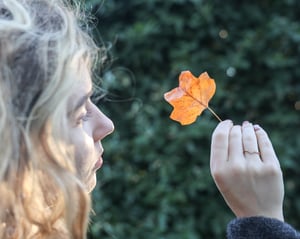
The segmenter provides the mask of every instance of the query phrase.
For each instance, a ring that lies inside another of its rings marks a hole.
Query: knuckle
[[[246,171],[246,168],[242,165],[238,164],[234,164],[233,168],[232,166],[230,172],[230,173],[233,177],[237,177],[237,178],[241,176],[245,175]]]
[[[230,137],[233,138],[239,138],[241,135],[240,129],[239,128],[234,126],[230,133]]]
[[[262,168],[259,166],[253,163],[248,165],[248,170],[252,176],[256,177],[254,178],[259,177],[265,175],[264,169],[263,171]]]
[[[220,167],[215,167],[211,168],[211,173],[214,178],[218,178],[222,177],[223,173],[223,171],[218,168]]]
[[[215,131],[213,134],[213,138],[215,142],[220,143],[225,142],[223,141],[227,140],[228,136],[227,133],[226,133],[222,131]]]
[[[272,148],[272,144],[271,143],[267,138],[263,138],[261,142],[262,147],[267,148]]]
[[[266,167],[265,172],[266,174],[273,177],[277,177],[282,175],[282,173],[281,168],[277,165],[274,164],[270,164]]]
[[[212,175],[216,182],[221,182],[228,179],[238,179],[244,176],[246,171],[245,169],[246,168],[241,165],[234,163],[236,164],[231,164],[229,167],[215,168],[212,171]]]
[[[212,171],[212,175],[215,181],[215,182],[219,184],[219,183],[223,182],[224,178],[224,174],[221,172],[217,170],[213,170],[215,171]]]
[[[219,167],[214,167],[211,171],[211,173],[213,177],[215,180],[216,181],[218,182],[223,181],[226,176],[226,170],[223,169],[225,168]]]
[[[249,170],[254,177],[258,177],[277,178],[282,176],[282,172],[280,167],[274,164],[270,164],[261,166],[253,164],[251,165],[249,165]]]
[[[251,142],[255,139],[251,136],[253,135],[246,134],[245,136],[244,134],[243,141],[246,142]]]

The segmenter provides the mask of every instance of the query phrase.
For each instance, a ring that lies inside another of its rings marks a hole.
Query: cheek
[[[75,147],[75,164],[79,177],[85,182],[90,175],[94,166],[95,162],[94,147],[94,143],[92,139],[86,136],[80,138],[78,137],[76,138],[73,143]]]

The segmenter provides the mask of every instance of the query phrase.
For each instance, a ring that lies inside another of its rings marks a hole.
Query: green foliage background
[[[99,183],[93,194],[95,215],[93,215],[88,238],[115,239],[141,239],[178,239],[225,238],[226,224],[234,217],[218,192],[212,180],[209,170],[210,137],[218,121],[206,110],[196,123],[183,127],[168,118],[172,108],[163,99],[163,93],[178,85],[178,74],[184,70],[191,70],[196,76],[205,71],[216,80],[217,92],[210,105],[222,119],[231,118],[237,125],[247,120],[260,124],[268,131],[278,155],[284,172],[286,194],[284,207],[286,220],[300,230],[300,191],[299,170],[300,142],[299,138],[300,112],[296,110],[295,104],[300,101],[300,2],[296,0],[226,0],[86,0],[86,9],[94,15],[94,36],[97,41],[109,48],[109,64],[99,72],[103,78],[102,86],[109,94],[98,104],[115,122],[115,132],[103,142],[105,148],[104,167],[98,173]]]

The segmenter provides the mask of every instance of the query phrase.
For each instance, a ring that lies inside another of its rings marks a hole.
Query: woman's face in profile
[[[102,156],[103,150],[101,140],[114,131],[114,126],[111,120],[99,110],[95,104],[91,101],[90,97],[92,93],[92,84],[88,68],[81,66],[80,74],[74,74],[74,77],[80,77],[79,84],[75,87],[75,91],[71,98],[71,104],[74,110],[70,118],[70,130],[71,142],[74,146],[75,150],[75,158],[76,168],[80,178],[85,184],[89,192],[92,191],[96,184],[96,171],[102,166],[103,162]],[[78,72],[78,68],[73,70],[73,72]]]

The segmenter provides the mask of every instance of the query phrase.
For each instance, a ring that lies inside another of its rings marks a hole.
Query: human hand
[[[242,126],[234,125],[229,119],[220,123],[216,128],[212,136],[211,153],[210,163],[211,173],[218,188],[226,202],[233,212],[238,217],[242,217],[261,216],[275,218],[284,221],[282,208],[283,204],[284,190],[282,172],[271,142],[266,132],[260,126],[252,124],[248,122],[244,122]]]

